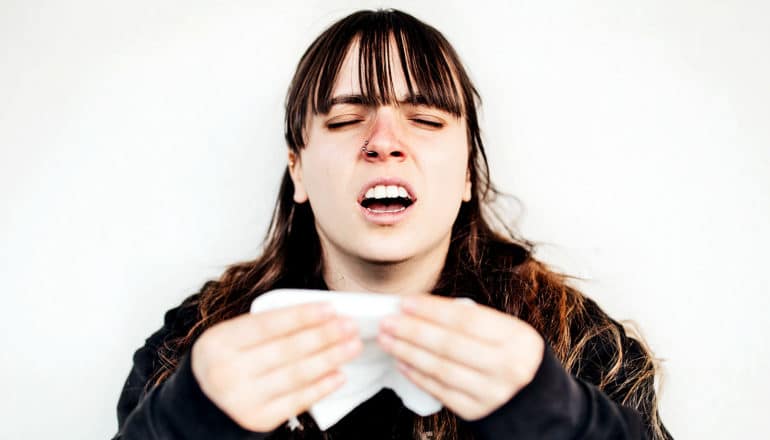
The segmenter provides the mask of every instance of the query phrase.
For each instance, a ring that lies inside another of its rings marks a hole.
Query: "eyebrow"
[[[372,98],[368,98],[358,94],[348,94],[346,95],[339,95],[332,98],[329,102],[329,108],[339,104],[346,104],[359,105],[374,106],[376,101]],[[429,105],[427,98],[423,95],[418,94],[404,97],[398,101],[398,104],[425,105]]]

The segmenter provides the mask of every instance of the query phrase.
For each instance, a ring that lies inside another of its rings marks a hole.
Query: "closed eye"
[[[351,120],[349,121],[345,121],[333,123],[328,123],[327,126],[328,129],[334,129],[339,128],[356,123],[361,122],[360,120]]]
[[[421,119],[413,119],[414,122],[425,125],[435,128],[439,128],[443,127],[443,124],[439,122],[432,121]]]
[[[362,122],[361,120],[352,120],[350,121],[346,121],[331,123],[327,123],[327,128],[332,130],[357,123]],[[411,119],[415,122],[432,128],[441,128],[445,125],[440,122],[431,121],[422,119]]]

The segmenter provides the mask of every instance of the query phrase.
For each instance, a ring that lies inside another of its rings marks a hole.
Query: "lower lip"
[[[413,203],[401,211],[393,212],[374,212],[358,204],[365,218],[370,222],[380,225],[393,225],[404,219],[409,213],[415,205],[415,203]]]

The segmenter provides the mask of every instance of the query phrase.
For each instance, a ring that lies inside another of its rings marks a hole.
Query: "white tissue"
[[[333,291],[294,289],[279,289],[264,293],[255,299],[251,306],[251,313],[255,313],[297,304],[322,301],[330,303],[339,315],[348,316],[356,321],[363,344],[363,350],[358,356],[342,366],[341,370],[346,377],[346,382],[338,389],[315,403],[308,411],[315,420],[320,429],[325,430],[336,423],[356,407],[376,394],[384,387],[392,389],[400,398],[405,406],[420,416],[427,416],[440,410],[442,405],[438,400],[419,388],[397,370],[395,359],[380,348],[376,340],[379,329],[379,321],[386,316],[398,313],[400,297],[396,295],[373,293],[356,293]],[[469,298],[458,299],[472,302]]]

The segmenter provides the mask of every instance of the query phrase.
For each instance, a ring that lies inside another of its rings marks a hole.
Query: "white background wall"
[[[663,419],[677,439],[758,438],[767,434],[770,355],[765,338],[770,288],[770,103],[770,8],[767,2],[683,0],[568,2],[439,2],[281,1],[269,6],[258,1],[87,1],[1,0],[0,9],[0,275],[3,317],[0,321],[0,439],[57,438],[109,438],[116,430],[115,406],[134,351],[162,322],[162,314],[233,262],[255,256],[269,218],[285,156],[282,134],[282,103],[289,78],[303,50],[324,27],[362,5],[401,7],[441,29],[464,59],[485,100],[482,121],[495,180],[525,203],[520,225],[525,237],[545,243],[539,254],[556,267],[588,280],[580,285],[616,319],[634,319],[664,363],[666,376],[661,403]]]

